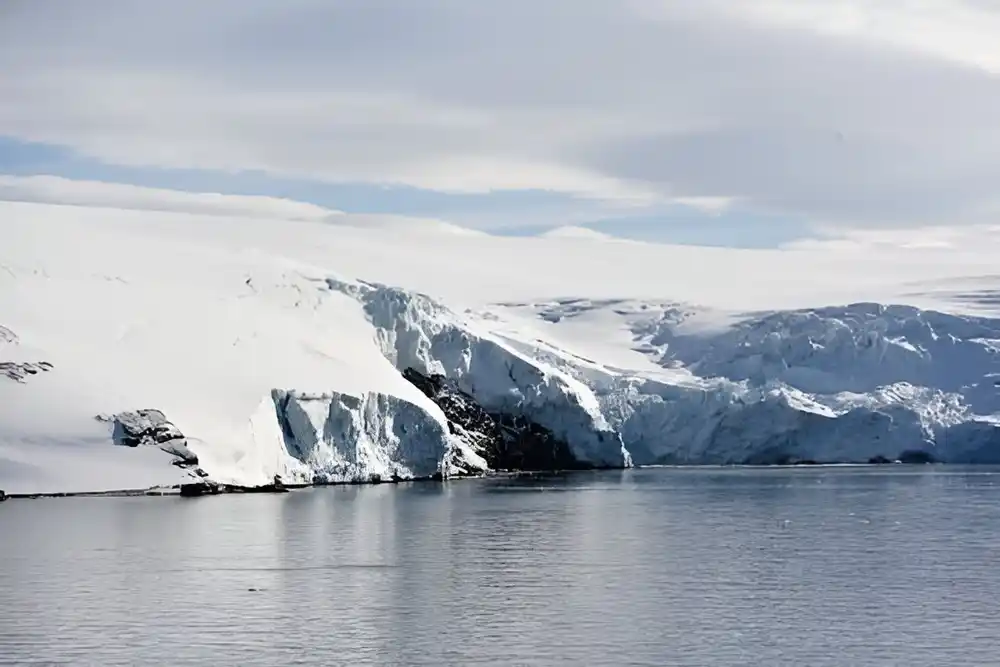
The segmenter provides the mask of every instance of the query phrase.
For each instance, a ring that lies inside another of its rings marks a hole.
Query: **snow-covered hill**
[[[794,461],[859,461],[920,451],[945,462],[1000,462],[1000,320],[991,269],[994,254],[981,249],[836,251],[823,248],[753,251],[549,238],[506,238],[459,232],[445,225],[407,225],[341,214],[329,219],[293,220],[0,202],[0,487],[8,492],[94,491],[153,486],[200,478],[245,485],[267,484],[278,474],[286,482],[369,480],[463,474],[492,468],[620,466],[657,463],[776,463]]]

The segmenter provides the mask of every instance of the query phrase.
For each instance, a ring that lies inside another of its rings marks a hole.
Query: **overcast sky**
[[[680,225],[731,230],[738,224],[763,238],[779,227],[783,236],[807,234],[811,228],[946,226],[993,223],[1000,200],[1000,0],[281,0],[118,0],[50,2],[3,0],[0,17],[0,174],[44,174],[187,189],[287,196],[334,208],[439,215],[481,227],[519,229],[582,223],[660,229],[666,238]],[[15,197],[17,188],[8,181],[4,196]]]

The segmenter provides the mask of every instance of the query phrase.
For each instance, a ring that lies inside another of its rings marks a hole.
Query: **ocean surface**
[[[725,469],[658,469],[576,474],[555,478],[490,480],[314,489],[289,494],[194,498],[82,498],[10,501],[0,504],[0,665],[324,665],[592,665],[931,666],[1000,664],[1000,470],[889,466],[873,468]]]

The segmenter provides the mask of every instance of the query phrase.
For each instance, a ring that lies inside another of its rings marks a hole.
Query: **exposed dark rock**
[[[6,493],[2,490],[0,490],[0,502],[6,501],[7,497]]]
[[[285,485],[280,475],[274,475],[272,483],[255,487],[245,487],[243,492],[256,493],[286,493],[290,490]]]
[[[47,372],[53,368],[52,364],[48,362],[20,362],[0,361],[0,376],[22,383],[30,376],[36,375],[41,372]]]
[[[222,489],[219,485],[209,481],[199,481],[180,485],[180,495],[183,497],[194,497],[206,495],[215,495],[221,493]]]
[[[133,447],[148,444],[159,444],[184,437],[178,428],[166,419],[165,415],[161,411],[153,409],[143,409],[119,413],[113,416],[115,427],[114,436],[117,444]]]
[[[741,462],[742,465],[759,466],[783,466],[806,465],[819,465],[818,461],[806,458],[800,458],[788,452],[784,447],[777,446],[762,450],[751,455]]]
[[[266,484],[257,486],[222,485],[220,493],[237,494],[251,494],[274,493],[288,493],[290,490],[283,486],[277,486],[273,484]]]
[[[174,464],[180,467],[195,466],[199,465],[199,458],[187,446],[186,441],[182,438],[160,443],[159,448],[163,451],[176,457]]]
[[[891,464],[893,461],[881,455],[878,455],[873,457],[868,460],[868,464],[876,465],[880,465]]]
[[[464,438],[485,458],[490,468],[497,470],[559,470],[590,469],[594,467],[576,459],[567,443],[557,437],[549,430],[522,416],[487,411],[470,395],[460,390],[455,383],[440,375],[425,375],[409,367],[402,375],[440,407],[448,420],[451,432]]]
[[[899,459],[900,462],[906,464],[932,464],[937,462],[936,458],[929,452],[921,450],[906,450],[900,454]]]
[[[198,457],[189,449],[183,433],[172,423],[168,420],[162,411],[155,409],[142,409],[134,411],[126,411],[111,416],[99,415],[95,418],[99,421],[109,422],[113,424],[112,438],[117,445],[132,447],[151,445],[156,446],[175,457],[173,464],[183,468],[199,465]]]
[[[32,362],[0,361],[0,376],[22,383],[30,376],[34,376],[41,372],[46,372],[52,369],[53,365],[46,361]],[[0,324],[0,344],[11,344],[16,345],[20,342],[18,335],[12,330]]]
[[[277,493],[286,493],[290,490],[281,482],[280,477],[276,477],[273,483],[256,486],[247,486],[224,484],[220,484],[207,480],[188,483],[180,485],[180,495],[184,497],[195,497],[207,495],[232,494]]]

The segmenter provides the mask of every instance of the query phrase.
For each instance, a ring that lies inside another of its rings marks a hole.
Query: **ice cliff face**
[[[8,492],[87,491],[169,485],[202,472],[222,485],[266,485],[279,475],[285,483],[385,480],[469,474],[491,468],[582,468],[657,463],[774,463],[804,461],[865,461],[875,457],[974,462],[999,461],[1000,320],[958,314],[978,310],[996,312],[993,264],[943,253],[887,253],[879,274],[842,276],[855,260],[838,251],[759,252],[620,243],[519,239],[297,222],[4,203],[0,266],[0,483]],[[858,294],[909,295],[915,290],[950,313],[865,303],[790,311],[789,305],[856,298]],[[767,273],[767,280],[738,286],[719,279],[722,264],[742,275]],[[653,289],[713,306],[649,300]],[[741,304],[785,308],[744,314],[730,310]],[[379,278],[379,283],[343,279],[333,272]],[[538,271],[511,270],[511,256]]]
[[[449,433],[446,423],[436,415],[395,396],[372,392],[360,396],[338,393],[315,394],[293,391],[275,390],[272,395],[285,450],[295,462],[290,471],[293,478],[316,483],[330,483],[350,481],[384,481],[457,475],[484,470],[487,466],[465,442]]]
[[[592,383],[606,415],[638,463],[777,463],[801,461],[862,462],[878,456],[891,458],[922,451],[935,460],[966,463],[1000,461],[1000,382],[1000,320],[958,316],[907,307],[863,303],[840,307],[746,315],[707,327],[705,312],[675,304],[595,303],[576,301],[538,305],[534,310],[541,319],[558,323],[597,309],[611,309],[632,332],[636,347],[669,372],[665,378],[631,377],[624,373],[602,386]]]
[[[469,397],[489,413],[526,420],[552,433],[553,437],[566,443],[577,461],[599,466],[624,466],[627,456],[616,434],[605,420],[595,395],[587,386],[573,377],[519,352],[426,296],[387,286],[365,283],[348,283],[330,279],[328,285],[360,300],[376,331],[376,339],[384,355],[402,372],[412,370],[424,377],[439,377],[451,381],[455,388]]]
[[[564,468],[662,463],[691,464],[765,464],[805,462],[865,462],[875,458],[895,459],[919,453],[926,459],[967,463],[1000,461],[1000,388],[1000,322],[984,318],[961,317],[907,307],[872,304],[748,315],[708,329],[699,325],[700,310],[677,306],[574,300],[532,307],[540,319],[557,324],[595,310],[612,310],[632,332],[635,346],[665,370],[661,376],[612,368],[542,341],[517,340],[490,332],[490,320],[458,315],[428,297],[388,286],[330,280],[327,285],[362,302],[383,355],[445,413],[444,428],[438,420],[426,434],[438,443],[422,467],[404,467],[407,472],[431,470],[431,459],[457,461],[454,470],[471,472],[485,468]],[[362,437],[359,442],[403,441],[412,436],[399,432],[389,439]]]
[[[329,278],[306,281],[316,293],[306,298],[302,285],[295,285],[296,297],[319,310],[326,299],[346,299],[355,304],[369,335],[368,341],[399,383],[394,391],[310,390],[275,385],[250,419],[250,434],[226,444],[243,467],[220,476],[220,444],[182,419],[175,424],[160,408],[127,409],[102,418],[115,445],[160,448],[192,476],[221,477],[225,483],[263,484],[277,474],[286,482],[321,483],[399,480],[473,474],[492,469],[571,469],[656,464],[776,464],[802,462],[854,462],[903,458],[968,463],[1000,463],[1000,320],[951,315],[908,307],[872,304],[720,317],[718,313],[672,304],[580,300],[492,307],[488,314],[456,313],[428,296],[385,285]],[[560,340],[563,329],[590,315],[629,333],[632,348],[651,363],[645,369],[630,369],[581,354]],[[58,375],[59,367],[22,361],[10,352],[19,341],[10,329],[3,329],[8,358],[0,359],[0,370],[17,384],[36,374]],[[546,338],[515,332],[505,324],[526,319],[548,326]]]

